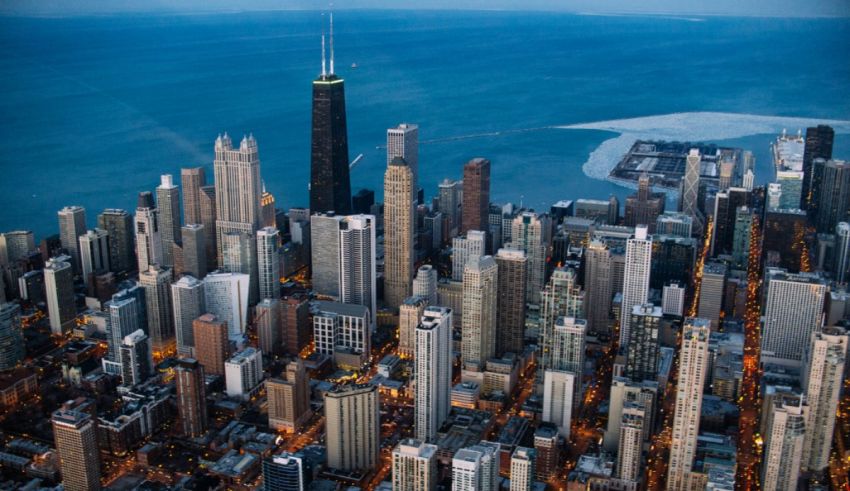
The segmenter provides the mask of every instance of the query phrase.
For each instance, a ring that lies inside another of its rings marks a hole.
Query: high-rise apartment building
[[[482,441],[475,445],[458,450],[452,458],[452,491],[497,491],[499,483],[500,451],[500,444],[492,442]]]
[[[16,263],[18,260],[23,259],[31,252],[37,249],[35,245],[33,231],[10,231],[12,232],[0,233],[0,266],[7,266]]]
[[[437,471],[437,452],[439,448],[435,445],[426,443],[418,439],[406,438],[399,442],[398,446],[392,451],[392,491],[432,491],[436,490],[439,479]]]
[[[803,187],[801,193],[801,208],[811,210],[816,216],[817,212],[818,192],[821,183],[814,168],[814,159],[821,159],[827,160],[832,158],[834,135],[834,130],[830,127],[826,125],[820,125],[816,127],[810,127],[806,129],[803,162],[803,170],[804,174]]]
[[[69,409],[63,407],[51,414],[55,445],[59,458],[64,489],[70,491],[88,491],[101,489],[100,457],[97,434],[97,423],[92,415],[81,410]]]
[[[111,271],[116,272],[129,271],[137,267],[134,249],[134,235],[133,219],[127,211],[120,209],[105,209],[98,217],[98,228],[106,231],[109,238],[109,262]]]
[[[230,344],[228,338],[228,327],[225,321],[218,319],[215,315],[206,313],[193,321],[193,330],[195,345],[195,359],[204,367],[206,374],[225,375],[225,362],[229,356],[230,350]]]
[[[0,303],[0,371],[8,370],[15,367],[23,360],[25,353],[25,345],[22,330],[20,311],[20,305],[13,303]]]
[[[71,263],[73,271],[77,272],[81,271],[81,264],[78,246],[78,238],[86,232],[86,220],[85,209],[80,206],[67,206],[58,211],[58,215],[60,238],[61,244],[71,257]]]
[[[207,311],[227,324],[229,338],[233,341],[238,341],[242,339],[245,333],[247,325],[249,289],[249,278],[248,274],[214,272],[207,275],[204,281],[205,287],[205,300]]]
[[[631,337],[627,352],[626,373],[631,380],[638,382],[645,380],[654,380],[658,377],[659,354],[659,329],[662,316],[662,309],[651,304],[634,305],[630,315]]]
[[[171,285],[172,303],[174,318],[174,330],[176,335],[177,353],[182,356],[194,357],[194,332],[193,321],[207,312],[206,307],[204,282],[200,281],[192,276],[187,275]]]
[[[725,290],[725,286],[727,278],[727,267],[725,263],[718,261],[707,261],[704,265],[698,305],[697,315],[702,318],[711,320],[711,328],[716,330],[721,328],[720,321],[723,308]]]
[[[217,212],[216,211],[216,191],[215,186],[210,185],[200,187],[201,224],[204,226],[207,264],[207,271],[212,271],[218,269],[218,235],[216,223]]]
[[[179,187],[173,181],[173,176],[169,174],[161,175],[161,183],[156,189],[156,206],[159,211],[160,227],[160,234],[162,243],[163,261],[163,265],[170,267],[174,265],[173,251],[175,243],[181,243],[181,223]]]
[[[540,304],[540,293],[543,289],[546,276],[546,257],[551,235],[550,231],[551,225],[548,216],[526,211],[518,214],[511,222],[511,242],[509,248],[521,250],[525,252],[528,259],[526,293],[526,302],[536,305]]]
[[[193,276],[198,279],[203,279],[208,271],[207,248],[207,231],[203,224],[191,223],[181,227],[181,233],[182,243],[179,245],[182,250],[182,270],[178,273],[188,274]]]
[[[395,310],[411,294],[413,275],[415,226],[413,200],[413,177],[412,170],[402,158],[397,157],[392,160],[385,173],[384,188],[384,293],[386,305]]]
[[[462,209],[462,219],[459,233],[465,233],[470,230],[488,230],[488,215],[490,196],[490,175],[491,165],[489,160],[482,158],[474,158],[464,165],[463,180]]]
[[[811,340],[812,333],[819,330],[822,324],[824,304],[828,287],[821,278],[813,274],[804,273],[795,275],[779,268],[768,268],[764,275],[767,295],[764,307],[764,320],[761,343],[761,357],[774,363],[787,364],[799,367]]]
[[[470,260],[465,266],[463,285],[463,305],[462,330],[464,334],[461,344],[461,358],[463,369],[471,371],[483,371],[486,362],[495,355],[496,343],[496,336],[498,272],[497,262],[490,256]]]
[[[417,194],[419,185],[418,145],[418,125],[403,123],[394,128],[387,129],[387,165],[389,165],[395,157],[401,157],[406,161],[411,169],[413,176],[413,193],[415,199]]]
[[[439,185],[439,206],[438,211],[442,213],[447,219],[447,238],[453,237],[459,233],[462,228],[461,220],[462,219],[463,182],[448,179],[444,179]]]
[[[576,397],[575,389],[579,376],[571,372],[548,369],[543,372],[543,402],[542,421],[556,425],[561,436],[568,438],[570,434],[573,408]]]
[[[84,278],[88,278],[90,274],[101,274],[110,270],[109,257],[110,253],[108,232],[101,229],[96,229],[88,231],[79,237],[79,251],[81,262],[81,270]]]
[[[259,288],[259,299],[280,299],[280,266],[278,250],[279,232],[276,228],[270,227],[264,227],[256,232]]]
[[[464,236],[455,237],[452,242],[452,279],[456,281],[462,281],[464,268],[467,262],[474,258],[480,258],[486,254],[486,233],[479,230],[468,230]]]
[[[452,314],[450,309],[443,307],[428,307],[424,312],[420,324],[415,331],[415,355],[414,368],[415,384],[414,426],[416,438],[425,441],[436,441],[438,430],[448,416],[452,381]]]
[[[47,261],[44,268],[44,279],[48,312],[52,335],[64,335],[73,328],[76,315],[76,302],[73,283],[73,273],[71,264],[58,258],[54,258]]]
[[[621,312],[630,313],[635,305],[641,305],[647,303],[649,291],[652,253],[652,237],[645,226],[637,226],[634,236],[627,241],[625,263],[624,280],[622,294]],[[620,347],[627,347],[630,339],[630,315],[620,315]]]
[[[399,308],[399,337],[398,350],[400,355],[404,357],[411,358],[415,356],[416,330],[420,322],[428,303],[425,298],[416,296],[406,298]]]
[[[618,479],[636,483],[640,481],[641,465],[641,458],[643,443],[643,432],[645,416],[645,407],[637,402],[627,402],[623,407],[619,433],[619,443],[615,473]]]
[[[282,378],[271,378],[266,381],[266,388],[269,407],[268,412],[269,426],[275,430],[290,433],[298,431],[311,416],[309,378],[302,360],[298,359],[287,364],[285,372]]]
[[[558,441],[559,437],[557,429],[554,425],[544,423],[537,428],[534,434],[534,448],[536,452],[536,474],[539,481],[545,482],[549,480],[554,473],[558,471],[560,462]]]
[[[138,197],[138,203],[134,218],[136,245],[137,267],[139,272],[147,271],[151,265],[163,265],[163,251],[159,218],[159,213],[154,203],[152,194],[148,192],[141,192]]]
[[[809,408],[803,452],[802,469],[821,474],[829,467],[833,437],[836,421],[836,413],[844,380],[844,372],[848,351],[848,336],[845,330],[839,327],[829,327],[812,334],[810,345],[806,348],[803,363],[803,389]]]
[[[819,233],[832,233],[838,223],[850,219],[847,212],[850,207],[850,162],[830,159],[825,162],[815,160],[815,166],[818,170],[820,181],[816,192],[818,197],[817,212],[815,219],[816,228]]]
[[[501,356],[508,352],[519,354],[523,352],[524,348],[525,314],[525,299],[528,261],[524,252],[519,250],[500,249],[494,257],[498,268],[496,347],[496,355]]]
[[[426,264],[419,268],[413,282],[413,296],[418,296],[424,298],[428,305],[438,305],[437,295],[438,275],[437,270],[431,265]]]
[[[174,370],[175,376],[178,417],[184,436],[197,437],[202,435],[206,432],[208,421],[206,402],[205,373],[204,368],[197,360],[190,358],[184,358],[177,362]]]
[[[304,491],[306,488],[305,483],[305,479],[308,469],[306,468],[302,458],[287,452],[271,456],[264,460],[262,465],[263,483],[262,491]]]
[[[324,301],[316,301],[313,308],[313,328],[315,348],[316,352],[333,356],[336,363],[357,370],[361,369],[368,360],[371,353],[371,315],[368,309],[363,306]]]
[[[584,296],[577,283],[577,274],[575,270],[570,268],[558,268],[553,273],[548,284],[542,294],[539,341],[540,353],[539,370],[542,374],[543,370],[556,369],[561,361],[555,358],[556,328],[559,318],[583,318],[583,300]]]
[[[139,277],[139,286],[143,288],[146,306],[147,328],[147,333],[150,337],[155,357],[160,360],[160,356],[167,355],[174,352],[176,348],[171,288],[172,276],[171,271],[152,264],[147,270],[140,272]]]
[[[614,376],[612,381],[609,400],[608,422],[603,439],[603,448],[609,452],[615,452],[619,449],[620,431],[624,408],[630,403],[638,403],[644,408],[643,441],[648,441],[653,430],[654,409],[659,392],[658,382],[645,380],[641,382],[634,382],[627,378]]]
[[[535,467],[537,454],[533,448],[517,447],[514,451],[511,457],[510,472],[510,491],[531,491],[535,488],[536,474]]]
[[[280,355],[282,351],[281,342],[281,301],[277,298],[265,298],[255,306],[254,317],[254,322],[258,340],[258,345],[261,351],[271,356]]]
[[[194,167],[192,168],[181,168],[181,183],[183,194],[183,205],[184,223],[188,225],[193,224],[203,224],[201,209],[201,187],[206,186],[205,168],[201,167]]]
[[[114,375],[120,375],[120,347],[123,341],[124,337],[140,329],[147,329],[147,324],[145,312],[144,292],[142,288],[137,285],[114,294],[111,300],[105,302],[104,309],[108,316],[106,327],[106,331],[108,350],[107,355],[102,363],[105,372]]]
[[[225,362],[225,376],[226,392],[229,397],[245,399],[246,400],[257,393],[260,389],[263,378],[262,359],[262,352],[252,347],[249,347],[237,353]]]
[[[683,325],[676,392],[675,410],[673,423],[667,486],[667,491],[691,489],[693,463],[695,458],[700,421],[704,385],[708,370],[709,354],[710,321],[706,319],[688,318]]]
[[[764,436],[764,451],[762,459],[761,482],[763,491],[792,491],[797,489],[801,469],[809,408],[802,394],[783,393],[764,403],[769,405],[765,408],[766,420],[762,423],[766,430]]]
[[[585,300],[584,309],[590,331],[596,333],[610,333],[610,320],[611,304],[613,296],[613,267],[610,250],[606,244],[600,241],[593,240],[585,251],[585,290],[587,294]]]
[[[121,371],[122,385],[132,387],[140,384],[147,380],[153,373],[154,369],[150,340],[143,330],[139,329],[125,337],[119,350],[119,356],[121,363]]]
[[[378,389],[375,385],[356,385],[339,386],[325,393],[324,397],[326,425],[327,465],[332,469],[347,470],[371,470],[379,463],[380,438]]]

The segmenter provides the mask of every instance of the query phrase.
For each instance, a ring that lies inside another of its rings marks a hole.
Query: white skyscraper
[[[236,397],[244,399],[248,399],[260,389],[263,378],[262,357],[262,352],[252,347],[249,347],[235,355],[225,362],[225,374],[226,392],[229,397]]]
[[[463,303],[462,332],[464,333],[461,344],[461,357],[463,369],[475,372],[483,371],[485,363],[495,355],[496,339],[495,329],[497,310],[497,292],[498,268],[494,259],[490,256],[472,259],[466,264],[463,283]]]
[[[454,237],[452,244],[452,279],[456,281],[462,281],[465,266],[470,260],[484,256],[486,247],[486,233],[482,231],[469,230],[464,237]]]
[[[458,450],[452,460],[452,491],[498,491],[499,472],[500,444],[491,442],[483,441],[478,444]]]
[[[511,457],[510,474],[510,491],[533,491],[534,485],[536,478],[535,467],[536,453],[534,448],[517,447]]]
[[[109,258],[110,251],[109,244],[109,237],[107,231],[100,229],[96,229],[88,231],[79,237],[79,250],[82,267],[83,278],[87,278],[90,273],[100,273],[109,271],[110,267]]]
[[[279,240],[279,231],[273,227],[266,227],[257,231],[257,251],[258,263],[259,299],[280,299],[280,267],[278,249],[277,245]]]
[[[649,290],[652,249],[652,236],[648,235],[648,226],[640,225],[636,227],[634,236],[627,241],[625,263],[625,268],[622,295],[620,322],[620,347],[627,347],[629,340],[629,326],[630,316],[621,314],[631,312],[634,306],[647,303]]]
[[[227,323],[229,337],[231,341],[238,341],[242,339],[247,325],[249,277],[247,274],[214,272],[207,275],[204,280],[205,300],[207,312],[212,314],[219,319]]]
[[[548,216],[544,215],[540,216],[533,212],[527,211],[518,214],[511,222],[511,243],[507,248],[523,250],[528,260],[527,267],[528,278],[526,288],[526,302],[536,305],[540,303],[546,275],[546,257],[551,235],[550,231],[551,226]]]
[[[544,375],[544,391],[542,420],[556,425],[560,434],[565,438],[569,438],[573,404],[575,396],[576,375],[570,372],[555,370],[545,370]]]
[[[171,286],[173,312],[178,354],[182,356],[194,357],[194,338],[193,321],[207,312],[206,306],[204,282],[186,274]]]
[[[452,322],[452,311],[444,307],[428,307],[425,311],[420,324],[415,330],[415,355],[414,368],[415,384],[414,425],[416,438],[423,441],[435,441],[438,430],[449,414],[452,377],[451,344]]]
[[[143,300],[143,291],[141,287],[135,286],[129,289],[118,292],[109,301],[104,304],[104,309],[108,315],[106,330],[108,349],[107,356],[101,361],[104,371],[112,375],[120,375],[121,368],[120,363],[120,354],[119,350],[124,338],[137,330],[147,328],[145,317],[145,306]]]
[[[603,446],[606,451],[615,452],[619,449],[620,429],[624,408],[631,403],[636,403],[644,407],[643,440],[647,442],[652,432],[652,423],[655,403],[659,393],[657,381],[645,381],[638,383],[634,382],[627,378],[614,376],[612,381],[609,400],[609,406],[608,421],[603,440]]]
[[[641,458],[643,439],[643,430],[645,423],[645,407],[637,402],[628,402],[623,407],[619,433],[619,444],[617,457],[616,474],[617,478],[633,482],[639,482],[641,470]]]
[[[762,331],[761,354],[762,358],[777,363],[799,367],[802,361],[803,353],[808,349],[812,333],[820,329],[822,323],[824,304],[828,288],[824,281],[815,274],[789,274],[784,270],[776,268],[768,268],[765,274],[765,282],[767,290],[767,297],[764,310],[764,322]]]
[[[216,224],[219,264],[222,264],[222,244],[221,235],[233,232],[240,232],[249,234],[253,237],[254,232],[259,228],[261,222],[260,213],[262,189],[260,175],[260,164],[257,143],[253,136],[243,137],[238,149],[234,149],[230,137],[226,134],[216,139],[214,149],[215,153],[214,168],[216,203]]]
[[[392,453],[392,491],[434,491],[439,480],[437,472],[437,456],[438,446],[426,443],[416,439],[406,438],[401,441]]]
[[[73,282],[73,273],[71,264],[63,261],[58,258],[52,258],[46,263],[44,269],[44,277],[46,296],[51,333],[55,335],[63,335],[72,329],[76,315],[76,306]]]
[[[766,429],[764,437],[764,452],[762,458],[761,484],[763,491],[796,491],[801,468],[809,408],[802,394],[784,393],[764,402],[769,404],[765,411],[767,418],[763,425]]]
[[[181,229],[180,225],[181,221],[179,188],[173,181],[173,176],[169,174],[161,175],[161,183],[156,189],[156,205],[159,212],[163,259],[163,265],[170,267],[174,265],[173,251],[175,243],[181,243]]]
[[[416,198],[419,182],[418,178],[419,174],[418,169],[418,125],[403,123],[394,128],[387,129],[387,166],[391,163],[393,158],[400,157],[406,161],[411,169],[413,177],[413,191],[414,199]]]
[[[124,338],[119,351],[121,369],[122,385],[129,387],[137,385],[143,382],[153,374],[153,362],[150,341],[148,337],[143,330],[139,329]]]
[[[691,490],[692,468],[696,451],[704,387],[708,369],[709,353],[710,320],[698,318],[687,318],[683,326],[677,385],[676,386],[676,399],[671,441],[667,487],[668,491]]]
[[[415,278],[413,282],[413,296],[418,296],[426,299],[428,305],[437,305],[438,301],[437,296],[438,274],[436,269],[431,265],[423,265],[418,270]]]
[[[583,371],[586,345],[587,325],[585,320],[572,317],[559,317],[555,323],[551,345],[552,351],[552,365],[546,369],[569,372],[574,375],[573,406],[577,409],[581,394],[581,380]]]
[[[245,274],[249,276],[248,302],[252,305],[259,301],[259,274],[257,262],[257,248],[256,233],[251,233],[236,231],[220,233],[218,246],[221,250],[220,270],[224,272]]]
[[[148,192],[141,192],[138,197],[138,203],[134,219],[134,225],[136,240],[136,249],[138,270],[142,272],[147,271],[151,265],[163,265],[163,252],[158,211],[154,203],[152,194]]]
[[[831,447],[836,420],[836,413],[844,379],[844,371],[848,349],[848,337],[846,331],[839,327],[830,327],[812,334],[810,346],[806,349],[804,360],[803,389],[809,408],[802,461],[804,470],[819,472],[826,470],[829,465]]]
[[[662,292],[662,313],[665,315],[683,316],[685,299],[685,286],[674,282],[664,285]]]
[[[68,251],[72,259],[71,263],[74,271],[81,271],[81,265],[78,247],[78,238],[86,232],[86,222],[85,209],[80,206],[68,206],[61,209],[58,213],[60,240],[62,247]]]

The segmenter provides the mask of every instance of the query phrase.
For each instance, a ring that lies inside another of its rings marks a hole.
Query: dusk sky
[[[607,13],[620,12],[647,13],[667,13],[689,15],[711,15],[800,16],[850,16],[850,0],[773,0],[769,2],[762,0],[524,0],[432,0],[406,1],[381,0],[342,0],[333,3],[335,9],[363,8],[418,9],[491,9],[548,10]],[[29,15],[68,15],[144,11],[178,11],[183,12],[282,9],[326,9],[332,2],[312,0],[246,0],[235,2],[228,0],[186,0],[176,1],[154,0],[6,0],[0,3],[0,14]]]

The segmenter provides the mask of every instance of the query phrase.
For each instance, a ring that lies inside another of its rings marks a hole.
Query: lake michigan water
[[[794,132],[805,120],[773,118],[759,123],[725,113],[850,121],[850,20],[610,16],[501,12],[338,11],[335,15],[337,72],[345,78],[351,158],[364,156],[352,173],[352,189],[382,187],[385,129],[402,121],[420,124],[420,145],[420,180],[429,198],[443,177],[460,178],[462,164],[472,156],[486,156],[492,160],[492,198],[544,209],[558,199],[623,197],[632,191],[586,175],[582,169],[592,152],[618,133],[596,129],[561,129],[552,127],[638,117],[628,126],[642,136],[656,134],[732,143],[752,149],[758,158],[757,177],[761,183],[770,178],[769,143],[783,126]],[[211,169],[215,135],[227,131],[237,140],[250,131],[258,138],[263,179],[281,207],[306,206],[309,171],[310,82],[320,70],[320,35],[324,18],[317,12],[256,12],[206,15],[49,18],[0,18],[0,149],[0,231],[31,228],[39,238],[57,231],[56,210],[73,203],[86,207],[90,228],[104,207],[134,209],[137,192],[155,188],[162,173],[179,174],[179,167],[203,165]],[[841,123],[836,140],[836,157],[850,158],[850,126]],[[693,112],[683,117],[650,117]]]

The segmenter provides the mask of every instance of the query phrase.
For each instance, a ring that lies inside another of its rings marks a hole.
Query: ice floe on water
[[[707,142],[731,139],[761,134],[779,134],[784,128],[791,132],[820,124],[831,125],[837,133],[850,133],[850,121],[809,118],[766,116],[746,114],[711,112],[686,112],[635,118],[611,120],[562,126],[556,126],[561,129],[599,130],[619,133],[619,136],[606,140],[591,152],[583,166],[583,172],[591,178],[606,179],[610,171],[619,162],[637,139],[652,140]]]

